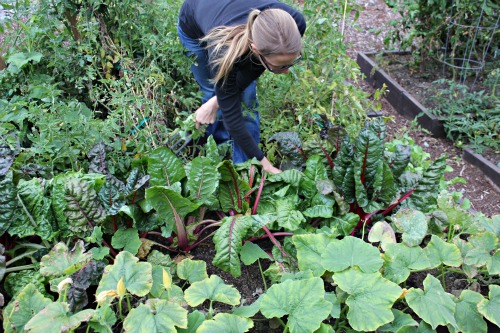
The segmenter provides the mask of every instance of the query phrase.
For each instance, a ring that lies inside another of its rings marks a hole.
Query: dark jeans
[[[203,104],[215,95],[215,87],[210,81],[211,75],[207,49],[202,46],[198,40],[188,37],[178,26],[178,33],[180,41],[188,51],[186,55],[195,57],[195,61],[190,68],[198,84],[203,95],[202,100]],[[260,119],[256,94],[256,81],[253,81],[242,93],[242,108],[244,115],[244,121],[246,127],[256,142],[260,143]],[[208,126],[206,136],[212,135],[218,144],[226,142],[230,140],[230,136],[223,123],[221,110],[218,110],[215,123]],[[234,163],[241,163],[247,161],[248,157],[238,145],[232,142],[232,154]]]

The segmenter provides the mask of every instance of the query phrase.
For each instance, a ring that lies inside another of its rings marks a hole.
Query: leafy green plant
[[[421,0],[417,1],[401,0],[386,0],[386,4],[399,14],[399,19],[391,21],[392,29],[383,42],[389,47],[395,45],[400,50],[410,50],[412,54],[412,64],[414,68],[423,67],[429,58],[442,59],[442,49],[447,47],[448,56],[452,58],[461,58],[468,52],[475,49],[474,59],[482,60],[488,50],[490,40],[493,36],[489,29],[479,29],[475,31],[477,26],[486,27],[493,27],[497,18],[495,13],[498,9],[498,5],[493,1],[468,1],[450,2],[445,0],[435,1]],[[483,6],[484,12],[480,11]]]
[[[469,90],[467,86],[455,83],[454,81],[438,80],[435,84],[436,95],[428,99],[435,107],[429,109],[430,112],[438,117],[442,121],[448,138],[456,143],[457,146],[468,146],[472,148],[480,154],[486,149],[491,149],[496,152],[500,149],[498,135],[500,131],[500,105],[498,100],[493,94],[489,94],[484,91],[474,92]]]

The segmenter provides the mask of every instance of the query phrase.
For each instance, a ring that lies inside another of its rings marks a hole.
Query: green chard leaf
[[[421,178],[414,187],[414,191],[406,201],[402,205],[409,205],[409,207],[413,207],[425,213],[432,211],[436,207],[437,201],[437,195],[439,192],[439,183],[444,174],[446,167],[446,157],[442,156],[434,161],[423,173]]]
[[[357,204],[366,212],[370,213],[382,208],[381,204],[375,201],[378,192],[381,191],[384,177],[384,164],[383,159],[385,147],[385,127],[382,120],[376,120],[368,123],[363,129],[357,138],[355,142],[353,166],[356,196]]]
[[[205,204],[207,199],[215,192],[218,187],[219,181],[219,174],[216,167],[210,159],[205,157],[197,157],[192,162],[189,172],[187,184],[189,191],[189,198],[193,201],[199,202]]]
[[[355,194],[354,171],[352,163],[354,156],[354,150],[348,139],[345,139],[342,143],[338,154],[334,161],[334,167],[332,173],[333,181],[340,193],[345,199],[347,203],[351,203],[355,201]]]
[[[219,185],[219,192],[218,192],[220,204],[223,211],[226,212],[233,210],[240,212],[246,211],[248,205],[243,198],[244,196],[250,189],[249,185],[239,175],[231,161],[225,160],[217,167],[221,177]]]
[[[170,149],[163,147],[158,148],[148,155],[148,173],[150,176],[150,186],[170,186],[186,177],[184,167],[182,162]]]
[[[16,235],[22,238],[33,235],[37,235],[46,240],[51,240],[54,235],[54,229],[52,224],[55,222],[50,208],[51,201],[44,196],[44,186],[39,179],[34,179],[27,181],[21,179],[18,184],[17,189],[17,209],[14,220],[8,231],[12,235]]]
[[[166,225],[166,229],[169,231],[173,230],[175,224],[178,233],[185,233],[185,228],[183,220],[187,214],[197,209],[199,205],[184,197],[175,191],[163,186],[158,186],[154,187],[151,187],[146,190],[146,200],[151,204],[161,217]]]
[[[17,202],[16,198],[17,194],[17,190],[13,183],[13,172],[9,171],[4,175],[0,177],[0,235],[7,231],[12,223],[13,217],[16,210]]]
[[[84,231],[85,232],[91,230],[90,225],[94,226],[99,225],[103,222],[106,216],[105,210],[97,199],[97,194],[89,181],[74,177],[66,178],[65,189],[65,200],[67,203],[66,209],[64,212],[68,222],[70,230],[76,233]]]
[[[239,217],[231,216],[223,219],[221,225],[213,237],[213,240],[215,244],[216,254],[212,263],[217,267],[225,271],[230,273],[235,277],[239,277],[241,274],[241,264],[239,256],[242,246],[242,242],[248,231],[251,227],[253,221],[251,216],[247,216]]]
[[[106,210],[107,215],[116,215],[120,210],[126,203],[126,201],[124,197],[125,193],[125,184],[120,180],[114,176],[109,173],[106,177],[106,181],[103,187],[98,191],[98,197],[101,203]]]

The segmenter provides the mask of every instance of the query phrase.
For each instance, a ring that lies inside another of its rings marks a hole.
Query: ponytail
[[[245,55],[252,51],[251,44],[254,43],[260,54],[264,55],[277,54],[284,54],[299,53],[302,48],[301,36],[296,23],[292,16],[286,11],[279,9],[269,9],[262,11],[255,9],[249,13],[247,23],[231,27],[223,26],[212,29],[201,41],[206,42],[208,48],[213,48],[211,51],[211,64],[216,70],[216,74],[212,81],[219,82],[220,80],[224,83],[235,62]]]

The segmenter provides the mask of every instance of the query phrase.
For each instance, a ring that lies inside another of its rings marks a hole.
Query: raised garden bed
[[[446,137],[443,122],[433,115],[414,97],[385,71],[377,65],[373,59],[377,53],[375,52],[367,53],[359,52],[357,58],[357,62],[363,74],[365,74],[365,80],[372,85],[373,88],[379,89],[385,84],[387,88],[386,100],[392,105],[397,112],[411,119],[416,119],[419,125],[423,128],[431,132],[433,136],[440,138]],[[475,166],[494,184],[500,188],[500,168],[483,156],[474,152],[471,148],[467,148],[463,150],[463,159]],[[407,55],[409,52],[390,51],[386,52],[395,55]]]

